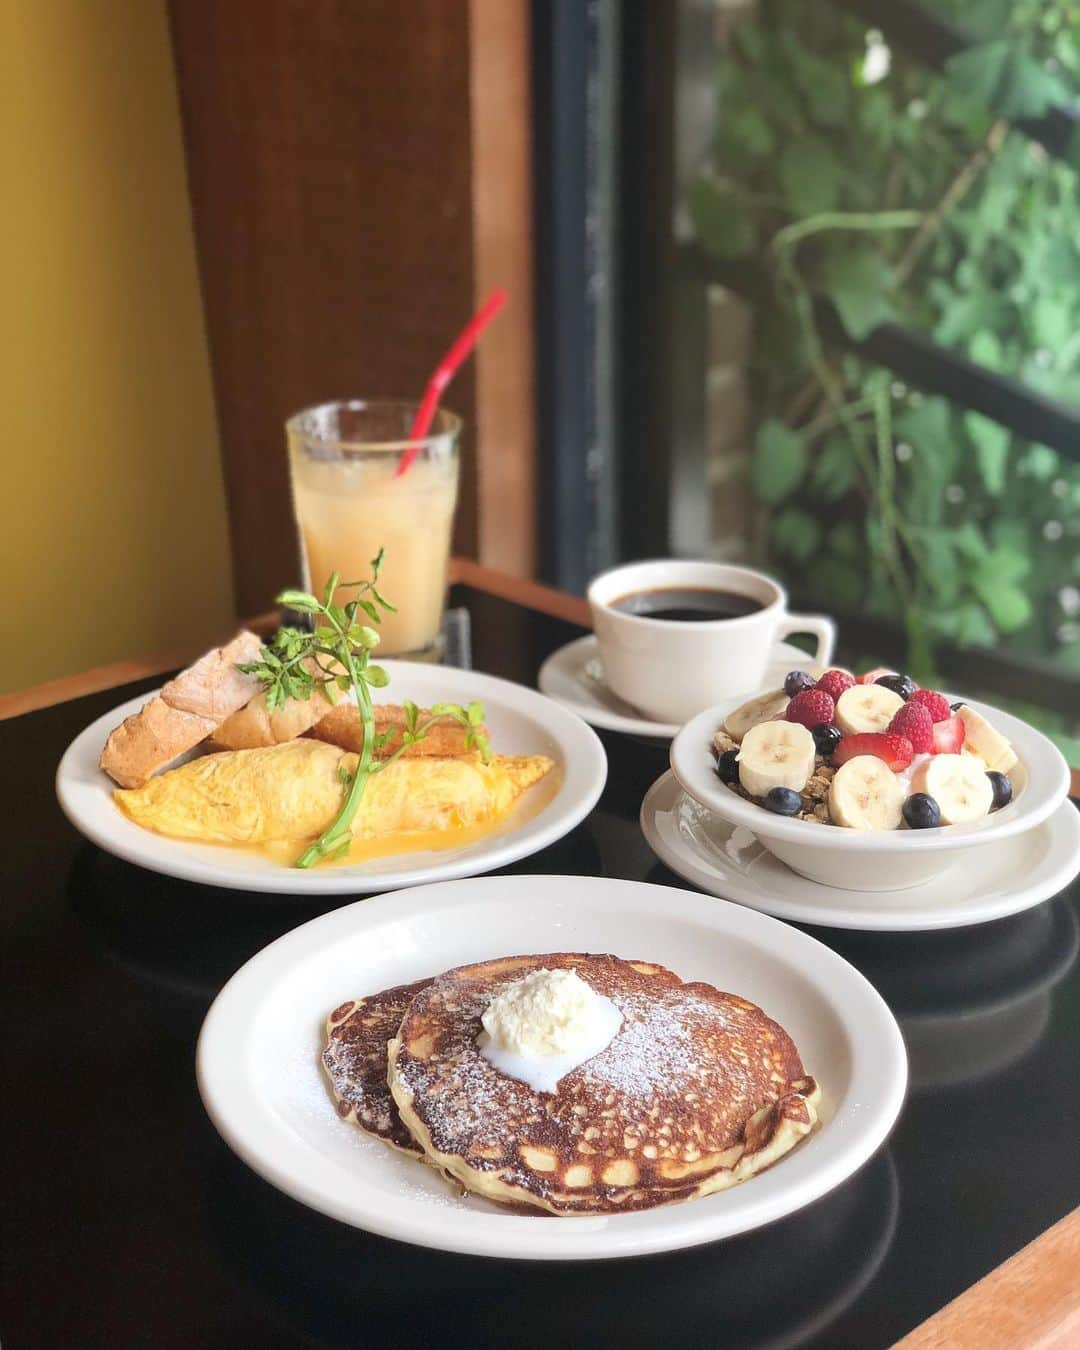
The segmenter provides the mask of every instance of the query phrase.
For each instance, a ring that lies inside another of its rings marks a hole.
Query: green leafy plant
[[[936,0],[937,7],[976,39],[940,75],[884,47],[887,40],[838,10],[789,0],[766,0],[732,24],[722,42],[717,74],[719,115],[712,155],[688,193],[690,212],[703,245],[720,258],[756,260],[773,280],[771,296],[759,307],[751,365],[756,423],[750,479],[763,516],[756,534],[766,558],[803,597],[842,611],[899,620],[908,631],[908,662],[916,676],[932,677],[934,641],[1006,645],[1080,670],[1080,466],[974,412],[904,387],[888,372],[829,346],[815,323],[814,294],[829,296],[848,334],[858,340],[887,320],[902,322],[1055,399],[1080,403],[1080,228],[1077,163],[1053,158],[1010,124],[1074,97],[1080,78],[1080,9],[1070,0]]]
[[[434,704],[424,720],[415,702],[404,701],[405,726],[400,747],[390,755],[376,762],[374,755],[394,735],[394,728],[376,736],[371,691],[389,684],[388,672],[369,658],[380,639],[374,628],[357,620],[361,612],[376,626],[385,612],[395,612],[395,607],[381,595],[376,585],[384,556],[382,549],[371,563],[371,578],[343,583],[337,571],[328,579],[322,599],[301,590],[286,590],[277,597],[277,603],[314,618],[313,632],[284,625],[260,651],[258,660],[236,667],[260,680],[271,712],[295,698],[306,701],[319,689],[333,704],[341,694],[353,693],[363,725],[363,745],[354,771],[338,768],[344,790],[341,810],[327,830],[298,857],[295,865],[301,869],[346,855],[351,841],[351,826],[369,779],[399,758],[409,746],[421,741],[436,722],[449,717],[465,729],[465,748],[478,750],[485,763],[491,758],[490,745],[483,729],[484,705],[474,701],[466,707],[449,703]],[[334,602],[339,589],[358,592],[343,605]]]

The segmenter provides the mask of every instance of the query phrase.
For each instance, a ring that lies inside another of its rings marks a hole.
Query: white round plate
[[[563,646],[547,658],[539,671],[538,684],[543,693],[577,714],[594,727],[651,739],[671,741],[681,725],[653,721],[614,694],[605,684],[597,637],[590,633]],[[792,644],[779,642],[774,645],[762,687],[780,686],[786,674],[793,669],[810,669],[814,664],[811,656]]]
[[[606,755],[598,738],[580,719],[535,691],[496,677],[453,668],[389,660],[382,663],[391,678],[387,701],[411,699],[423,707],[437,701],[482,702],[493,745],[500,753],[519,755],[546,754],[555,761],[554,775],[524,795],[509,818],[491,836],[458,848],[392,856],[359,863],[301,870],[284,866],[253,851],[169,839],[135,825],[113,803],[111,781],[98,769],[98,759],[107,734],[151,696],[135,698],[95,721],[72,742],[61,761],[57,775],[57,793],[62,809],[78,830],[106,851],[150,870],[194,882],[255,892],[290,894],[357,894],[476,874],[497,868],[546,848],[574,828],[596,804],[606,782]]]
[[[1059,893],[1072,879],[1080,866],[1080,813],[1070,801],[1063,802],[1048,820],[1021,835],[982,845],[927,883],[902,890],[861,892],[830,887],[800,876],[768,852],[749,828],[726,821],[685,793],[670,770],[651,787],[642,804],[639,822],[654,853],[676,874],[705,891],[785,920],[822,926],[881,931],[916,931],[959,927],[990,921],[1023,911]]]
[[[788,1215],[834,1188],[864,1163],[888,1135],[899,1113],[906,1086],[906,1059],[899,1028],[882,998],[854,968],[815,939],[767,917],[687,891],[617,879],[564,876],[514,876],[453,882],[382,896],[334,911],[297,928],[254,956],[225,986],[207,1014],[197,1049],[198,1084],[211,1119],[231,1148],[260,1175],[302,1202],[339,1220],[392,1238],[455,1252],[521,1259],[598,1259],[681,1249],[740,1233]],[[326,1014],[342,1001],[464,964],[514,953],[542,953],[561,950],[602,952],[659,962],[689,980],[704,980],[757,1002],[791,1033],[807,1069],[823,1085],[822,1126],[773,1168],[730,1190],[697,1201],[612,1217],[531,1217],[502,1211],[487,1201],[458,1199],[434,1171],[395,1152],[337,1116],[319,1061]]]

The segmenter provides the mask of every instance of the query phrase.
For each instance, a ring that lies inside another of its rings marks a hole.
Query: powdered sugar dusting
[[[477,1049],[480,1018],[497,983],[447,975],[414,1001],[401,1031],[404,1047],[395,1069],[437,1151],[463,1160],[476,1173],[497,1173],[502,1182],[557,1201],[560,1208],[586,1207],[591,1196],[620,1190],[620,1183],[603,1181],[605,1171],[637,1178],[628,1185],[646,1204],[648,1188],[666,1185],[668,1163],[677,1167],[741,1143],[747,1120],[763,1105],[777,1101],[804,1072],[796,1050],[783,1030],[753,1005],[704,985],[683,985],[667,971],[643,974],[614,958],[590,957],[580,973],[624,1014],[621,1029],[603,1050],[565,1076],[554,1094],[538,1092],[498,1071]]]
[[[694,1033],[705,1027],[715,1028],[718,1018],[723,1019],[724,1008],[681,990],[665,991],[661,997],[639,994],[616,997],[615,1001],[624,1015],[623,1027],[606,1049],[582,1066],[581,1073],[593,1082],[614,1089],[624,1098],[651,1099],[660,1093],[677,1095],[693,1084],[705,1084],[716,1063],[710,1045],[702,1046]]]

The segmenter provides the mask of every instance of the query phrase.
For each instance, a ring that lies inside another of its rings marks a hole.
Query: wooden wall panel
[[[533,356],[533,238],[530,7],[526,0],[470,0],[470,36],[473,248],[477,304],[499,284],[510,288],[512,303],[503,311],[491,336],[477,351],[478,556],[484,564],[530,578],[536,569],[535,374]]]
[[[473,307],[476,291],[471,190],[469,5],[444,0],[171,0],[171,21],[188,155],[189,177],[226,472],[238,612],[266,609],[276,589],[300,577],[287,483],[283,420],[302,406],[335,397],[363,394],[418,395],[433,364]],[[472,364],[457,379],[446,401],[467,420],[462,499],[454,548],[475,557],[478,537],[475,459],[476,371]]]

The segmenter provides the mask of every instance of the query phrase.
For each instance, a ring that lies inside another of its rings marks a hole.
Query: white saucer
[[[144,694],[103,715],[75,738],[58,767],[56,786],[61,807],[74,826],[95,844],[125,861],[174,877],[216,887],[290,895],[357,894],[487,872],[546,848],[579,824],[597,802],[606,781],[606,755],[598,738],[581,720],[535,691],[503,679],[450,667],[390,660],[381,663],[392,678],[387,700],[411,699],[423,707],[442,700],[466,703],[478,698],[483,704],[493,746],[503,754],[546,754],[556,763],[548,789],[541,785],[521,801],[497,831],[477,841],[443,850],[390,856],[359,863],[297,870],[248,850],[170,839],[140,827],[123,815],[112,798],[113,785],[97,765],[107,734],[152,695]]]
[[[538,674],[538,686],[543,693],[572,711],[594,727],[650,739],[671,741],[682,725],[651,720],[613,693],[606,685],[596,635],[588,634],[563,646],[546,659]],[[815,664],[811,656],[792,644],[778,641],[774,646],[761,688],[782,685],[785,675],[793,669],[809,669]]]
[[[303,1204],[347,1223],[399,1240],[455,1252],[518,1259],[589,1260],[683,1249],[745,1232],[791,1214],[836,1187],[869,1159],[892,1129],[904,1098],[908,1066],[898,1025],[883,999],[854,967],[810,935],[759,914],[690,891],[611,878],[515,875],[459,881],[401,891],[347,906],[296,928],[253,957],[227,983],[208,1012],[198,1043],[196,1069],[203,1102],[226,1143],[255,1171]],[[615,1216],[527,1217],[453,1192],[436,1172],[339,1119],[319,1061],[327,1011],[346,999],[507,953],[604,952],[661,963],[688,980],[704,980],[755,1001],[791,1034],[806,1067],[822,1086],[821,1127],[773,1167],[739,1186],[699,1200]]]
[[[864,892],[829,887],[798,875],[766,850],[748,827],[727,822],[686,794],[670,771],[661,776],[645,796],[640,813],[641,827],[651,848],[670,869],[704,891],[786,920],[822,926],[882,931],[915,931],[959,927],[993,920],[1026,910],[1057,894],[1074,878],[1080,856],[1080,811],[1067,800],[1046,821],[1021,835],[981,845],[929,882],[903,890]]]

